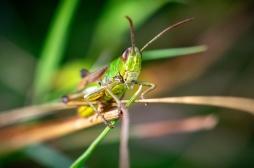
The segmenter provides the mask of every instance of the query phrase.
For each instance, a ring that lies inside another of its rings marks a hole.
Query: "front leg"
[[[103,103],[99,101],[97,103],[96,101],[97,107],[97,108],[93,105],[94,104],[90,102],[86,100],[85,101],[93,110],[96,114],[98,118],[100,116],[104,122],[104,124],[110,127],[111,128],[115,127],[106,119],[102,113],[104,111],[104,107]]]
[[[145,86],[148,87],[146,90],[142,91],[142,87],[140,88],[139,86],[139,88],[136,94],[139,93],[137,94],[141,93],[141,99],[145,99],[145,95],[150,92],[156,88],[156,85],[152,83],[144,81],[135,81],[134,84],[136,84],[140,86]],[[145,106],[147,106],[147,103],[145,103]]]
[[[123,110],[123,105],[118,97],[107,87],[105,88],[108,93],[114,100],[116,102],[119,113],[120,115],[122,108]]]
[[[156,85],[153,83],[148,82],[144,81],[137,81],[137,84],[140,85],[148,87],[148,88],[141,93],[141,99],[145,99],[145,95],[152,91],[156,88]]]

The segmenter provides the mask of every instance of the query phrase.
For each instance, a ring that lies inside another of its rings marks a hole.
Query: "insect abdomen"
[[[79,107],[77,111],[80,117],[86,117],[84,118],[91,116],[95,113],[93,109],[91,108],[93,107],[87,106],[83,106]]]

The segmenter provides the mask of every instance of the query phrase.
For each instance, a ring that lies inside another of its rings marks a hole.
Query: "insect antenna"
[[[125,16],[129,23],[130,28],[131,42],[132,47],[132,51],[135,52],[135,33],[132,19],[128,16]]]
[[[193,20],[195,18],[188,18],[190,19],[186,19],[178,22],[170,26],[169,26],[163,30],[155,36],[142,47],[140,51],[142,52],[145,48],[146,48],[152,43],[160,37],[165,33],[170,30],[179,26],[183,24]]]

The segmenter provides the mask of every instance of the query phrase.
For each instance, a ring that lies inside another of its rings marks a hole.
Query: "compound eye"
[[[128,56],[130,52],[130,48],[127,48],[123,53],[121,57],[125,62],[128,58]]]

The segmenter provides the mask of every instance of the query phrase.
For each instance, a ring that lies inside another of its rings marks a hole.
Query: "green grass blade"
[[[147,51],[143,52],[143,60],[145,61],[156,60],[160,59],[169,58],[194,54],[206,51],[207,49],[208,48],[204,45],[200,45],[200,46],[187,47],[181,48],[162,49],[157,50]]]
[[[84,164],[85,162],[89,157],[101,141],[105,138],[112,128],[111,128],[107,126],[99,135],[92,143],[84,153],[76,160],[75,161],[71,166],[71,168],[80,168],[84,167]],[[111,122],[114,126],[116,122],[114,121],[112,122]]]
[[[75,10],[78,5],[79,0],[62,0],[57,10],[54,18],[46,38],[46,40],[43,47],[40,55],[40,59],[37,66],[36,71],[34,85],[34,92],[35,100],[40,100],[43,95],[49,90],[52,77],[60,61],[64,51],[64,47],[66,42],[66,38],[71,21]]]
[[[71,166],[71,168],[81,168],[83,167],[85,162],[90,156],[95,149],[104,138],[109,134],[112,129],[113,128],[111,128],[107,126],[99,135],[92,143],[82,155],[76,160],[74,162]],[[126,108],[130,107],[135,101],[139,95],[138,92],[132,96],[128,101],[125,106],[126,106]],[[116,125],[116,121],[111,121],[112,125],[114,126]]]

